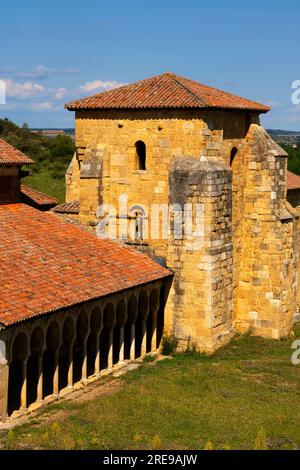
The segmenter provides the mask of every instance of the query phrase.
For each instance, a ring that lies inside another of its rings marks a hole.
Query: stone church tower
[[[102,235],[110,235],[112,215],[108,208],[114,211],[114,230],[125,242],[137,244],[173,270],[175,274],[166,309],[165,331],[175,335],[181,344],[194,343],[202,350],[212,352],[229,340],[235,332],[247,332],[271,338],[278,338],[291,334],[294,322],[297,318],[297,214],[286,202],[287,154],[270,137],[259,124],[259,114],[269,112],[268,107],[166,72],[161,75],[69,103],[65,107],[76,114],[76,153],[66,175],[67,189],[66,204],[56,210],[98,230]],[[160,226],[166,206],[171,221],[166,231]],[[178,212],[178,207],[185,208],[191,220]],[[120,201],[126,201],[127,210],[120,212]],[[180,225],[183,235],[178,237],[176,231]]]

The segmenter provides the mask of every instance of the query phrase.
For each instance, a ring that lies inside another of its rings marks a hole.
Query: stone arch
[[[21,395],[23,386],[26,380],[26,369],[24,366],[27,360],[29,352],[29,343],[27,337],[24,332],[18,332],[13,340],[11,347],[11,361],[9,365],[9,372],[8,395],[8,415],[10,416],[13,412],[21,407]]]
[[[90,322],[90,330],[99,333],[102,327],[102,322],[103,324],[102,317],[102,313],[99,307],[95,307],[92,312]]]
[[[30,341],[30,349],[31,355],[40,355],[43,353],[45,336],[43,330],[41,326],[36,326],[32,333]]]
[[[103,320],[104,327],[112,328],[114,326],[115,320],[115,311],[114,307],[112,303],[108,303],[104,309]]]
[[[138,308],[138,304],[137,299],[135,295],[131,295],[128,302],[128,306],[127,310],[128,316],[128,321],[131,323],[135,323],[137,315]]]
[[[145,319],[148,314],[149,299],[148,294],[146,290],[142,290],[139,296],[138,307],[139,315],[142,315]]]
[[[58,348],[60,341],[60,329],[58,324],[56,321],[52,321],[49,325],[47,329],[46,338],[46,346],[51,349],[55,350]]]
[[[123,327],[124,327],[127,319],[127,313],[126,304],[124,300],[123,299],[118,303],[116,311],[116,320],[119,325]]]
[[[24,332],[20,332],[15,338],[13,344],[12,350],[12,354],[13,360],[23,362],[27,359],[29,351],[29,346],[27,337]]]
[[[84,338],[87,336],[89,328],[89,319],[87,314],[85,310],[82,310],[79,314],[77,319],[76,326],[76,330],[77,336],[81,336],[79,337]]]
[[[16,328],[12,334],[10,338],[8,343],[7,352],[8,362],[9,362],[13,361],[14,349],[15,341],[20,334],[24,335],[27,340],[28,347],[29,347],[30,341],[30,336],[27,328],[24,328],[25,325],[20,325],[20,327]]]
[[[74,322],[72,318],[70,317],[69,317],[65,319],[63,323],[62,334],[62,342],[65,343],[70,343],[74,340],[75,332]]]

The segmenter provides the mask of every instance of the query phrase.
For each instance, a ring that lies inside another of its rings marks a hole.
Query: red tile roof
[[[137,82],[133,84],[127,85],[68,103],[64,106],[69,110],[118,108],[123,109],[156,108],[208,108],[231,109],[256,111],[263,113],[268,112],[270,108],[262,104],[244,99],[234,95],[199,83],[176,75],[172,73],[167,73]]]
[[[79,202],[77,201],[74,201],[70,202],[62,204],[59,205],[54,208],[53,209],[54,212],[62,214],[79,214],[80,210]]]
[[[300,176],[289,171],[287,171],[287,188],[291,190],[292,189],[300,189]]]
[[[28,199],[31,201],[38,206],[53,206],[57,204],[58,204],[58,200],[55,198],[45,194],[37,190],[22,184],[21,187],[21,194],[23,197],[25,203]]]
[[[10,164],[17,165],[29,165],[34,163],[34,161],[13,147],[5,141],[2,139],[0,139],[0,165],[12,165]]]
[[[160,266],[148,256],[121,246],[114,241],[98,239],[95,235],[72,223],[61,219],[58,215],[48,212],[42,212],[24,204],[0,205],[0,257],[1,261],[0,278],[0,323],[7,326],[35,317],[110,294],[172,275],[170,271]]]

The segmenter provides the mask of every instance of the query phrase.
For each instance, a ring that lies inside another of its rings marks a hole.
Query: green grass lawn
[[[32,173],[32,175],[27,177],[22,180],[22,183],[47,194],[58,199],[60,203],[65,202],[65,177],[60,175],[55,180],[47,168],[41,170],[37,173]]]
[[[43,449],[200,449],[212,447],[216,449],[250,449],[257,448],[258,435],[273,449],[291,449],[300,448],[300,391],[299,386],[300,368],[291,364],[292,340],[274,341],[245,336],[235,338],[230,344],[212,357],[194,354],[178,354],[171,360],[166,360],[153,364],[147,361],[138,369],[118,378],[102,379],[111,390],[90,400],[63,401],[44,409],[33,420],[11,431],[0,433],[0,443],[3,448]],[[295,331],[296,337],[300,338],[300,326]],[[100,382],[97,391],[102,388]]]

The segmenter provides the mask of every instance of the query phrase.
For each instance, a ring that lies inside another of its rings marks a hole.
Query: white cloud
[[[47,67],[42,65],[38,65],[33,69],[32,70],[27,72],[23,72],[19,74],[19,77],[33,79],[33,80],[37,80],[47,78],[54,75],[58,73],[57,69]]]
[[[64,98],[69,92],[66,88],[62,87],[59,87],[61,88],[51,90],[52,95],[53,93],[53,98],[56,100],[60,100]]]
[[[280,105],[280,103],[276,101],[272,101],[272,100],[266,103],[266,104],[271,107],[273,108],[281,106]]]
[[[42,80],[50,77],[55,75],[64,74],[74,74],[79,73],[79,69],[77,68],[65,68],[61,70],[54,68],[50,68],[46,66],[42,65],[37,65],[37,66],[32,69],[32,70],[25,72],[19,73],[18,76],[22,78],[26,78],[34,80]]]
[[[8,98],[13,98],[23,100],[41,95],[44,91],[44,87],[38,84],[32,83],[34,82],[17,83],[11,80],[4,80],[6,84],[6,90]]]
[[[44,111],[50,111],[54,110],[54,108],[53,103],[49,102],[40,102],[38,103],[34,103],[29,106],[29,110],[34,111],[39,111],[37,112]]]
[[[97,81],[88,82],[77,89],[83,92],[87,92],[87,93],[98,90],[108,90],[117,88],[121,86],[125,85],[125,83],[120,83],[116,81],[107,81],[95,80]]]
[[[76,74],[80,72],[80,69],[78,68],[64,68],[62,72],[66,74]]]
[[[108,81],[103,81],[99,80],[88,82],[77,88],[67,88],[62,86],[55,88],[48,87],[32,80],[13,80],[8,78],[3,80],[6,86],[6,104],[0,109],[11,110],[16,109],[24,111],[45,113],[50,112],[58,112],[62,110],[64,102],[81,97],[89,93],[114,89],[126,84],[120,83],[114,80]],[[54,73],[54,69],[50,69],[40,66],[35,70],[39,73],[36,75],[37,79],[41,79],[43,73]],[[65,73],[76,73],[74,68],[69,70],[65,69]]]
[[[9,74],[14,72],[15,70],[15,68],[11,67],[1,67],[0,69],[0,73]]]
[[[300,103],[299,105],[295,105],[293,108],[289,108],[287,111],[288,116],[287,119],[288,122],[299,122],[300,120]]]
[[[288,112],[291,113],[299,113],[300,111],[300,104],[297,104],[299,105],[295,105],[292,109],[291,107]]]
[[[0,104],[0,109],[2,110],[9,111],[17,109],[17,104],[15,103],[13,104]]]

